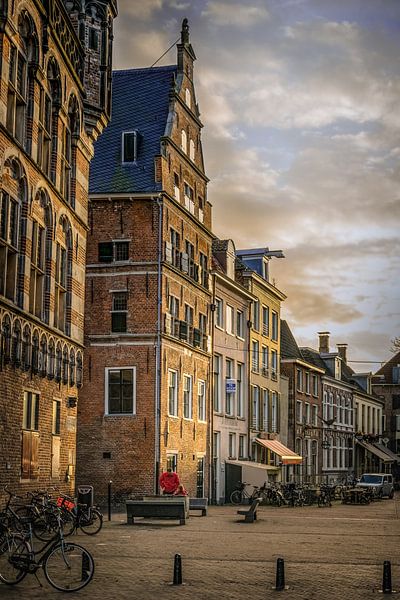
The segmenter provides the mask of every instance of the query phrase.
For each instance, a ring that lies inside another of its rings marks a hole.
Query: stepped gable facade
[[[207,200],[207,185],[201,145],[201,123],[193,79],[194,52],[189,39],[189,27],[186,18],[182,24],[181,39],[177,47],[177,65],[113,72],[112,121],[96,144],[90,179],[90,209],[86,283],[85,360],[88,366],[84,376],[83,399],[79,408],[79,482],[95,484],[98,499],[106,497],[108,480],[112,480],[115,499],[157,492],[159,475],[167,466],[177,471],[191,496],[208,495],[209,415],[211,344],[211,207]]]
[[[77,402],[83,375],[84,276],[87,228],[89,163],[93,155],[93,142],[108,121],[110,104],[112,25],[117,12],[115,0],[68,1],[54,0],[4,0],[0,8],[0,374],[0,491],[6,484],[13,490],[23,491],[55,485],[70,493],[74,493],[75,483]]]

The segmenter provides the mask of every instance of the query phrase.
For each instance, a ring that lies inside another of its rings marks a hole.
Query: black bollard
[[[287,589],[285,585],[284,563],[284,559],[283,558],[279,558],[277,559],[276,568],[276,584],[274,589],[277,591],[282,591],[286,589]]]
[[[111,521],[111,495],[112,483],[111,479],[108,483],[108,521]]]
[[[182,583],[182,570],[181,555],[179,554],[175,554],[174,561],[174,570],[173,581],[173,585],[181,585]]]
[[[384,561],[383,566],[382,592],[382,593],[387,594],[392,593],[391,569],[391,562],[389,561]]]

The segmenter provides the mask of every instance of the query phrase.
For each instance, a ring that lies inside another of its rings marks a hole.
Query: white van
[[[366,489],[369,489],[374,492],[375,496],[382,497],[386,496],[393,499],[394,493],[394,489],[393,478],[391,474],[373,473],[368,473],[362,475],[359,482],[356,485],[356,487],[362,487]]]

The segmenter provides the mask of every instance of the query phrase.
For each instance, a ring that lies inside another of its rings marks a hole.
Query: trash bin
[[[85,504],[89,507],[92,507],[94,502],[94,490],[93,486],[88,485],[86,486],[79,486],[77,492],[78,490],[78,496],[77,498],[78,504]]]

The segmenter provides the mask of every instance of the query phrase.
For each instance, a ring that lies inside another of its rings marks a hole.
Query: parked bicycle
[[[249,483],[239,481],[237,485],[237,489],[232,492],[230,496],[230,502],[233,504],[238,505],[246,503],[246,501],[250,504],[258,495],[258,490],[259,490],[258,486],[253,486],[253,492],[249,493],[246,488],[251,484],[247,484]]]
[[[91,506],[81,503],[75,504],[74,499],[64,494],[60,494],[57,500],[57,505],[71,513],[74,520],[74,528],[76,531],[79,527],[86,535],[95,535],[101,530],[103,523],[103,515],[98,506]]]
[[[22,581],[27,574],[36,574],[39,569],[43,568],[46,579],[56,590],[68,592],[78,591],[87,585],[93,577],[94,571],[94,561],[92,555],[82,546],[64,540],[60,510],[58,516],[58,529],[56,539],[47,541],[41,549],[35,549],[33,543],[33,532],[32,525],[34,517],[20,517],[19,521],[28,528],[26,533],[12,533],[7,529],[0,538],[0,581],[8,585],[15,585]]]
[[[334,492],[335,488],[327,485],[321,485],[320,488],[320,492],[318,498],[318,507],[331,507],[332,505],[332,497],[334,497]]]

